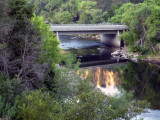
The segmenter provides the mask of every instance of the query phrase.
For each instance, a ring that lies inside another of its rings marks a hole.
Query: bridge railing
[[[124,24],[118,23],[113,23],[115,24],[111,23],[102,23],[100,24],[49,24],[52,26],[94,26],[107,25],[122,25]]]

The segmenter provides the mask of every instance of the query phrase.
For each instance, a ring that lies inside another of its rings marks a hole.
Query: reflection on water
[[[160,66],[158,66],[150,64],[143,62],[133,63],[135,62],[128,62],[128,63],[120,65],[121,64],[115,64],[109,67],[106,67],[110,65],[105,65],[105,67],[96,67],[84,68],[84,72],[83,76],[86,80],[86,78],[91,78],[92,83],[94,83],[97,87],[101,88],[103,92],[108,93],[105,91],[108,91],[112,93],[117,93],[118,89],[117,91],[118,86],[120,86],[124,89],[128,91],[133,91],[134,95],[137,99],[146,100],[151,104],[151,108],[154,109],[160,109]]]
[[[86,62],[102,60],[107,59],[111,59],[112,57],[111,58],[111,53],[119,49],[120,48],[110,47],[106,46],[99,41],[101,40],[96,40],[84,39],[78,38],[71,36],[60,36],[60,43],[59,47],[63,49],[64,50],[69,51],[78,57],[77,58],[77,59],[81,59],[81,62]]]
[[[158,66],[142,62],[137,63],[129,62],[123,69],[122,67],[123,73],[120,77],[121,79],[121,85],[124,89],[129,90],[135,91],[134,92],[134,94],[138,100],[139,99],[146,100],[151,103],[151,108],[154,109],[160,109],[160,66]]]
[[[137,63],[129,62],[126,64],[124,64],[120,66],[118,65],[114,65],[119,67],[118,68],[118,69],[111,67],[112,68],[103,67],[99,67],[85,68],[82,77],[86,79],[91,78],[92,83],[93,83],[104,93],[112,96],[120,93],[118,89],[119,85],[126,90],[130,91],[130,90],[134,92],[135,97],[138,99],[147,100],[151,105],[151,109],[146,110],[148,111],[147,113],[143,113],[135,118],[131,120],[136,120],[142,118],[145,120],[160,120],[160,66],[157,66],[142,62]]]
[[[124,89],[130,91],[131,89],[134,93],[134,96],[138,99],[147,100],[151,105],[151,109],[149,109],[147,113],[143,113],[136,118],[140,118],[143,117],[144,120],[160,120],[160,66],[155,65],[146,63],[144,62],[132,63],[134,62],[129,62],[126,66],[121,68],[121,69],[123,72],[124,73],[120,75],[121,85]],[[137,120],[135,117],[135,119],[132,120]]]
[[[95,68],[84,69],[84,73],[83,71],[82,77],[85,79],[90,78],[92,83],[96,85],[97,87],[98,88],[104,93],[108,95],[114,95],[120,92],[118,91],[117,87],[119,83],[117,76],[117,73],[107,69],[99,67],[93,67]]]

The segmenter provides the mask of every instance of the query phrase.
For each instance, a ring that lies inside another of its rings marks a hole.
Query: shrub
[[[26,92],[23,93],[21,97],[20,95],[17,99],[17,109],[18,118],[22,120],[62,120],[61,118],[63,117],[62,113],[62,109],[61,104],[56,101],[57,100],[52,99],[52,98],[49,93],[42,93],[39,89],[38,91]]]
[[[6,101],[2,99],[1,95],[0,98],[0,120],[2,119],[3,120],[9,120],[13,119],[13,118],[15,115],[15,110],[16,110],[15,106],[11,106],[10,104],[6,103]]]
[[[13,79],[9,79],[8,77],[1,74],[0,75],[0,94],[4,99],[5,97],[6,101],[13,103],[16,95],[20,94],[23,90],[23,86],[20,84],[20,80]]]
[[[104,95],[104,94],[97,90],[88,82],[81,80],[79,85],[78,86],[78,91],[77,96],[74,97],[74,98],[67,101],[66,106],[65,119],[68,120],[100,120],[105,120],[122,119],[129,120],[134,117],[138,114],[142,112],[143,112],[144,108],[148,105],[146,101],[137,101],[133,100],[132,93],[126,93],[126,92],[122,90],[121,94],[113,97]]]

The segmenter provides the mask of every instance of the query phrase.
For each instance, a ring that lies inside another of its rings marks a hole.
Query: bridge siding
[[[94,26],[96,25],[90,26],[67,26],[63,25],[65,26],[52,26],[50,27],[50,31],[56,31],[54,32],[59,31],[96,31],[97,30],[102,31],[103,30],[107,31],[110,30],[108,31],[117,30],[115,31],[124,30],[128,30],[128,26],[126,25],[100,25]]]

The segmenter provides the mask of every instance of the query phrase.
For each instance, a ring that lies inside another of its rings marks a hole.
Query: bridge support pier
[[[56,37],[58,41],[60,41],[59,36],[58,30],[56,33]]]
[[[110,46],[121,47],[121,42],[119,38],[120,33],[118,30],[116,34],[101,34],[101,41],[102,43]]]

